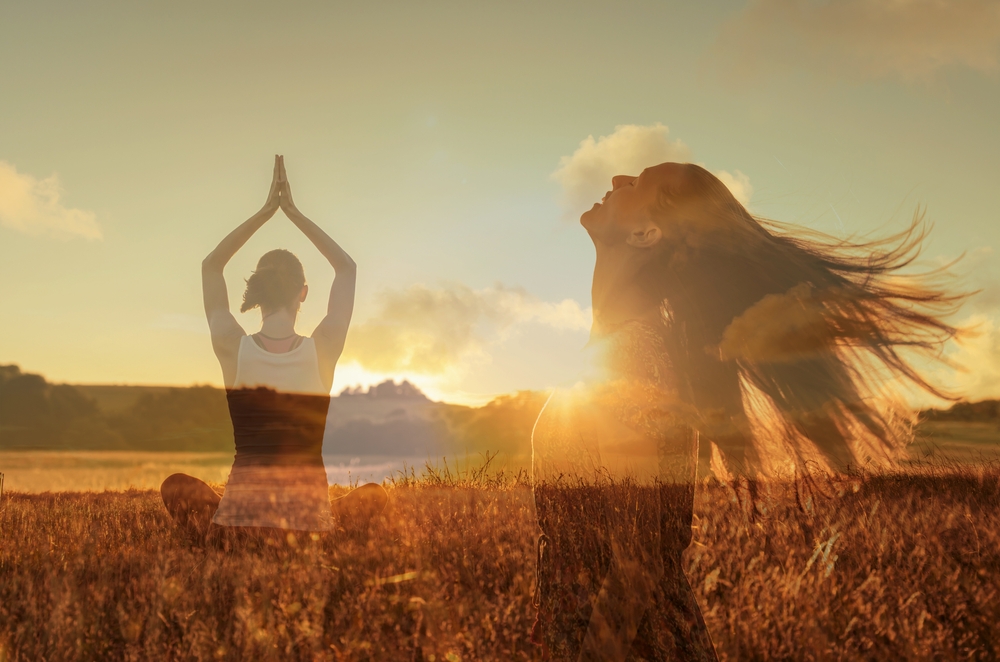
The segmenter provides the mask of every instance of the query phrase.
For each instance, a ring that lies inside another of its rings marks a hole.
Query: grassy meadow
[[[157,489],[167,475],[180,472],[188,474],[209,482],[218,482],[226,480],[233,461],[233,453],[98,451],[0,451],[0,472],[4,473],[6,490],[25,493],[120,490],[133,488],[144,489]]]
[[[1000,460],[1000,421],[942,421],[924,420],[917,428],[916,440],[909,450],[911,457],[918,461],[931,460],[965,463],[980,463]]]
[[[526,474],[430,471],[389,482],[390,508],[364,530],[342,530],[329,539],[290,535],[282,544],[233,554],[191,544],[172,526],[156,492],[136,490],[95,493],[6,493],[0,502],[0,660],[534,660],[541,654],[530,642],[536,528]],[[722,659],[866,660],[989,659],[1000,657],[1000,640],[995,635],[1000,616],[1000,466],[983,464],[918,469],[908,474],[871,476],[829,486],[843,496],[823,501],[815,512],[803,515],[789,492],[776,487],[763,513],[750,521],[722,485],[699,486],[693,543],[684,555],[687,570]]]

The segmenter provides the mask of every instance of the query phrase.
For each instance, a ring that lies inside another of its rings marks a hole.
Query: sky
[[[338,240],[360,266],[354,321],[333,389],[406,377],[437,399],[473,404],[519,389],[543,389],[571,380],[589,329],[593,247],[576,219],[610,187],[609,177],[671,159],[699,163],[716,173],[755,214],[841,236],[903,230],[919,206],[934,225],[923,255],[929,267],[965,256],[953,269],[966,289],[980,290],[954,318],[978,332],[947,352],[964,370],[939,369],[942,378],[968,398],[1000,397],[1000,221],[995,198],[1000,162],[1000,4],[993,0],[764,0],[712,2],[282,2],[37,2],[0,4],[0,361],[70,383],[222,384],[201,308],[200,262],[224,235],[260,208],[268,192],[274,153],[283,154],[297,206]],[[274,247],[288,248],[301,257],[312,294],[303,305],[298,330],[308,334],[321,317],[333,271],[279,211],[225,269],[234,311],[258,256]],[[259,312],[236,315],[248,333],[259,329]]]

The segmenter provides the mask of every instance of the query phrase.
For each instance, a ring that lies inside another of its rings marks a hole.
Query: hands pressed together
[[[338,274],[344,275],[355,272],[357,266],[347,253],[321,228],[303,214],[294,204],[285,168],[283,155],[275,155],[274,172],[268,196],[261,210],[248,220],[245,228],[236,230],[231,248],[227,245],[225,262],[245,243],[247,239],[272,217],[277,210],[281,209],[292,223],[311,241],[328,260]],[[349,304],[353,307],[353,284]],[[343,285],[347,282],[341,279]]]
[[[263,209],[269,215],[273,215],[279,208],[287,214],[298,213],[293,201],[291,192],[284,165],[283,155],[275,155],[275,163],[271,186],[266,200]]]

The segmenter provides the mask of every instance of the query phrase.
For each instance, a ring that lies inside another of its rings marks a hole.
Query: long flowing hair
[[[817,468],[840,471],[872,463],[883,465],[893,462],[912,439],[912,415],[892,397],[890,383],[907,383],[941,397],[949,397],[913,366],[914,352],[941,359],[944,343],[959,331],[946,320],[967,295],[949,292],[947,269],[912,272],[929,229],[919,208],[909,228],[891,236],[870,240],[841,239],[756,218],[739,203],[724,184],[703,168],[688,164],[681,185],[661,191],[660,206],[666,250],[640,272],[640,286],[662,304],[663,332],[688,398],[699,413],[701,429],[727,460],[722,472],[735,470],[748,476],[806,474]]]

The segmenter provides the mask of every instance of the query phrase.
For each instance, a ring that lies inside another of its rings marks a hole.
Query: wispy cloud
[[[1000,398],[1000,323],[997,318],[977,313],[964,322],[962,326],[971,330],[970,334],[960,342],[949,358],[961,368],[952,375],[953,387],[957,393],[972,401],[991,398]]]
[[[727,186],[733,195],[739,202],[745,206],[749,204],[753,191],[753,187],[748,176],[739,170],[735,170],[731,173],[724,170],[712,172],[721,182]]]
[[[950,67],[964,67],[984,72],[1000,69],[1000,4],[995,0],[817,0],[750,0],[741,12],[724,27],[715,45],[713,58],[722,71],[738,80],[775,69],[797,67],[844,77],[867,79],[897,78],[909,81],[930,79],[941,70]]]
[[[37,179],[29,174],[19,173],[13,165],[0,160],[0,226],[30,235],[45,235],[62,239],[73,237],[82,237],[90,239],[102,239],[102,234],[94,213],[64,206],[60,201],[63,191],[56,174],[44,179]]]
[[[344,356],[345,360],[353,360],[366,369],[380,373],[403,372],[434,375],[441,374],[489,359],[488,347],[509,337],[521,325],[534,323],[565,331],[584,331],[590,327],[590,311],[582,309],[575,301],[568,299],[558,303],[544,302],[522,290],[497,286],[476,291],[460,283],[434,288],[417,284],[404,289],[383,291],[378,297],[377,312],[364,322],[353,327],[349,336]]]
[[[969,285],[969,289],[977,293],[971,297],[968,306],[972,311],[1000,316],[1000,268],[997,264],[996,250],[989,246],[983,246],[970,251],[964,261],[964,265],[960,263],[969,274],[967,277]]]
[[[997,266],[996,252],[992,247],[982,246],[971,251],[955,266],[965,290],[976,292],[962,308],[969,317],[957,323],[959,327],[970,330],[955,344],[948,358],[961,368],[949,377],[956,392],[969,400],[979,400],[989,398],[1000,398],[1000,270]]]
[[[570,156],[562,156],[558,167],[552,174],[552,178],[562,186],[562,202],[568,216],[573,217],[591,207],[609,189],[612,175],[637,175],[645,168],[665,162],[692,162],[693,151],[679,139],[671,140],[668,127],[660,122],[652,125],[619,125],[611,135],[595,138],[589,135]],[[748,203],[753,190],[748,177],[738,170],[733,173],[718,171],[714,173],[726,184],[741,203]]]

